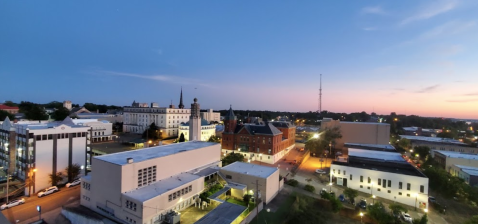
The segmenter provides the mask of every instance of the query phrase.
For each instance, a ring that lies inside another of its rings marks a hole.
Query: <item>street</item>
[[[80,189],[81,185],[70,188],[60,188],[60,191],[38,199],[37,195],[29,197],[22,197],[26,200],[25,204],[21,205],[8,209],[1,211],[7,218],[11,223],[27,223],[23,221],[40,216],[37,210],[37,205],[40,205],[41,207],[42,214],[55,209],[60,208],[64,205],[76,200],[79,201],[80,199]]]

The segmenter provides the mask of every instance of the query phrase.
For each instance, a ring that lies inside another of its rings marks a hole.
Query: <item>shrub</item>
[[[243,196],[243,201],[247,204],[249,204],[250,200],[252,196],[252,195],[247,194]]]
[[[311,185],[305,185],[304,190],[314,193],[312,192],[315,192],[315,187]]]
[[[299,184],[297,180],[293,179],[291,179],[287,181],[287,184],[294,187],[298,186],[298,184]]]

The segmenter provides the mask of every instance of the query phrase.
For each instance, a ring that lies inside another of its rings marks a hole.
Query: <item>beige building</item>
[[[453,165],[459,165],[473,167],[478,167],[478,155],[476,154],[472,154],[456,152],[446,151],[437,150],[435,151],[434,152],[434,160],[439,163],[441,167],[451,173],[452,173],[452,169]]]
[[[213,109],[210,109],[206,111],[208,112],[200,112],[201,118],[209,122],[209,123],[214,122],[220,122],[220,113],[218,112],[213,112]]]
[[[370,144],[386,145],[390,143],[390,125],[387,123],[358,122],[345,122],[338,120],[333,120],[330,118],[324,118],[321,123],[320,131],[322,131],[336,127],[340,127],[342,138],[336,140],[335,148],[342,149],[345,143]]]
[[[231,187],[231,196],[239,198],[242,198],[244,194],[248,194],[256,196],[258,193],[261,200],[267,204],[277,195],[282,186],[281,181],[279,181],[279,170],[275,167],[271,167],[241,162],[236,162],[220,169],[220,172],[225,179],[230,184],[227,186]],[[258,188],[258,192],[256,191],[256,187]]]
[[[459,165],[452,165],[450,172],[453,176],[456,176],[464,180],[465,182],[466,183],[472,186],[478,186],[478,167],[465,166]]]
[[[428,146],[431,150],[431,155],[433,158],[436,150],[442,151],[458,152],[465,153],[474,154],[478,154],[478,147],[473,147],[457,140],[446,138],[432,137],[418,136],[404,135],[400,135],[401,138],[405,138],[411,141],[411,147],[413,148],[417,146]]]
[[[81,198],[82,205],[121,223],[138,223],[151,224],[171,218],[178,217],[178,212],[194,204],[199,195],[204,189],[205,178],[216,173],[220,165],[220,144],[207,142],[192,141],[190,142],[180,143],[94,157],[91,161],[96,170],[82,179]]]

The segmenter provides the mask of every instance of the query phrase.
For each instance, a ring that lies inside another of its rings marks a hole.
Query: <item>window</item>
[[[410,194],[407,194],[407,197],[410,197]]]
[[[381,189],[379,188],[377,188],[377,191],[381,191]]]
[[[344,170],[343,173],[343,175],[346,175],[346,170]]]
[[[153,166],[142,169],[139,169],[138,172],[138,187],[140,187],[151,183],[156,181],[156,166]]]
[[[129,208],[131,210],[136,211],[137,204],[131,201],[127,200],[126,201],[126,208]]]
[[[381,185],[381,180],[382,179],[378,178],[378,185]]]
[[[352,180],[352,174],[350,174],[350,180]]]
[[[383,181],[383,183],[382,187],[385,188],[386,188],[386,183],[387,185],[386,180],[385,178]]]
[[[342,173],[340,172],[342,171],[338,170],[338,174]]]
[[[411,188],[411,184],[409,183],[407,183],[407,190],[410,190]]]
[[[371,183],[371,179],[372,178],[368,177],[368,183]]]
[[[402,195],[402,192],[399,192],[398,195]]]
[[[90,190],[90,184],[85,182],[83,182],[82,185],[83,188],[87,190]]]
[[[48,140],[52,140],[53,139],[53,135],[51,134],[48,135]]]
[[[360,185],[360,188],[363,188],[363,185]]]
[[[333,173],[335,174],[335,169],[333,169]]]
[[[402,189],[402,182],[399,182],[399,187],[397,188]]]
[[[424,193],[424,185],[420,185],[420,192],[423,193]]]
[[[36,135],[36,139],[37,141],[41,141],[41,135]]]
[[[367,189],[370,189],[370,186],[368,186]]]
[[[391,180],[388,180],[388,187],[391,187]]]
[[[232,179],[232,176],[230,175],[226,175],[226,179]]]
[[[363,182],[363,176],[360,176],[360,182]]]
[[[47,135],[42,135],[42,140],[47,140]]]
[[[391,190],[388,190],[388,193],[391,193]]]

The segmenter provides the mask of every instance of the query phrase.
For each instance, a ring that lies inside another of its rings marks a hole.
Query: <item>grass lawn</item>
[[[264,220],[267,223],[271,223],[278,224],[283,223],[286,218],[286,216],[289,212],[288,211],[295,200],[296,194],[294,193],[290,195],[281,203],[281,204],[276,211],[277,212],[267,212],[267,209],[263,209],[259,214],[259,217],[260,223],[265,223],[261,220]],[[257,223],[257,215],[251,223],[253,223],[251,224]]]
[[[245,206],[243,207],[247,207],[246,203],[244,201],[240,201],[233,198],[229,198],[227,201],[227,202],[235,204]]]

